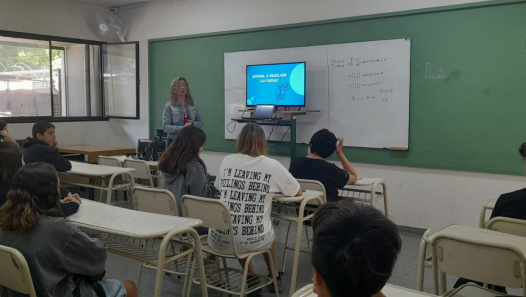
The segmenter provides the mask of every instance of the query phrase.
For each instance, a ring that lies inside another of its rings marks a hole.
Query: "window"
[[[139,119],[138,47],[138,43],[105,44],[101,42],[70,39],[11,32],[0,31],[0,118],[9,122],[32,122],[38,120],[60,121],[99,120],[110,118],[118,118]]]

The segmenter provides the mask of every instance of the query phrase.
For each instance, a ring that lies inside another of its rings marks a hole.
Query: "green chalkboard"
[[[149,40],[149,113],[151,134],[161,126],[163,105],[167,102],[171,80],[177,76],[186,76],[205,123],[204,129],[207,135],[206,151],[234,152],[235,142],[224,139],[224,52],[233,52],[404,38],[412,38],[409,151],[397,151],[357,148],[346,148],[345,152],[350,160],[355,162],[523,175],[524,166],[516,149],[526,140],[526,17],[526,1],[491,1],[482,3],[427,10],[423,10],[278,27]],[[290,144],[282,143],[276,148],[270,150],[270,154],[288,156]],[[305,145],[297,144],[300,156],[307,149]]]

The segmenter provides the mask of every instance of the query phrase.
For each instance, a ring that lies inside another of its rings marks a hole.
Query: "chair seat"
[[[244,259],[246,258],[251,254],[255,252],[243,253],[239,253],[237,258],[234,254],[226,254],[220,253],[212,248],[208,245],[203,245],[202,248],[203,251],[208,253],[211,254],[218,255],[216,256],[227,258],[235,258]]]
[[[441,296],[450,297],[488,297],[507,296],[511,296],[504,293],[499,292],[495,291],[475,285],[471,284],[465,284],[456,289],[451,290],[443,295]]]

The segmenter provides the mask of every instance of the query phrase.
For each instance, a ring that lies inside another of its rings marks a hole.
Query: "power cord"
[[[226,128],[229,133],[234,133],[235,131],[236,126],[237,122],[238,121],[232,121],[228,124],[227,124]],[[231,132],[229,128],[229,126],[232,124],[234,124],[234,126]],[[241,118],[243,118],[246,111],[247,111],[246,107],[242,114]]]
[[[291,127],[289,126],[283,136],[281,140],[278,142],[277,143],[275,146],[270,146],[268,145],[268,149],[269,148],[273,149],[278,147],[280,145],[284,138],[287,134],[289,131]],[[267,143],[268,144],[268,141]]]

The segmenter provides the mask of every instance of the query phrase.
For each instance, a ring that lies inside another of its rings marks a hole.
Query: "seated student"
[[[0,120],[0,142],[8,141],[17,144],[15,140],[9,133],[7,127],[7,123],[4,121]]]
[[[368,205],[349,202],[329,203],[320,207],[313,219],[313,230],[314,234],[312,247],[313,281],[314,287],[313,291],[320,297],[345,297],[349,296],[362,297],[385,297],[380,291],[384,286],[391,275],[398,255],[401,249],[401,240],[396,225],[385,217],[381,212]]]
[[[526,188],[525,188],[508,193],[502,194],[498,199],[493,210],[490,218],[499,217],[507,217],[517,219],[526,220]],[[468,279],[463,278],[459,278],[455,284],[454,288],[458,287],[469,282],[473,282],[482,286],[482,282],[478,282],[472,281]],[[524,161],[526,162],[526,141],[519,148],[519,152]],[[501,286],[492,286],[492,289],[499,292],[506,293],[506,288]],[[526,173],[526,164],[525,166],[525,175]]]
[[[270,261],[273,261],[279,283],[281,279],[277,271],[276,258],[276,250],[274,242],[275,237],[270,215],[273,193],[279,192],[287,196],[302,195],[299,183],[278,161],[267,157],[267,143],[264,131],[260,126],[254,123],[249,123],[244,126],[237,139],[236,148],[237,153],[226,156],[221,163],[215,185],[221,193],[221,200],[229,206],[237,248],[239,253],[271,249],[272,259],[265,258],[270,273]],[[223,253],[233,253],[230,241],[230,235],[212,228],[209,233],[208,242],[213,249]],[[249,272],[253,273],[253,267],[250,265]]]
[[[202,159],[199,157],[203,149],[206,139],[205,132],[198,128],[190,125],[182,128],[176,137],[161,157],[158,164],[158,168],[163,174],[165,178],[164,188],[172,192],[176,199],[178,208],[179,216],[182,216],[181,197],[187,194],[208,198],[214,197],[215,193],[213,186],[209,181],[206,167]]]
[[[24,165],[22,154],[22,151],[18,145],[11,142],[1,142],[0,145],[0,207],[7,201],[7,195],[11,188],[12,179],[16,171]],[[60,208],[65,217],[77,212],[81,203],[80,195],[68,193],[65,199],[60,200]]]
[[[321,182],[325,188],[327,198],[327,202],[335,202],[339,200],[338,193],[338,188],[342,188],[346,185],[352,184],[357,181],[357,175],[355,170],[342,152],[343,142],[343,138],[337,138],[333,133],[326,129],[322,129],[313,135],[309,144],[308,155],[305,157],[292,160],[290,166],[289,170],[294,177],[298,179],[302,179],[315,180]],[[343,169],[331,163],[324,160],[333,154],[335,150],[342,165]]]
[[[26,164],[37,162],[44,162],[53,165],[58,172],[65,172],[71,170],[71,162],[63,157],[58,151],[58,144],[55,133],[55,126],[48,122],[38,122],[33,125],[32,132],[32,138],[28,137],[23,145],[24,160]]]
[[[512,192],[503,194],[499,197],[491,214],[491,218],[498,217],[506,217],[524,220],[526,220],[526,188]],[[524,161],[526,162],[526,142],[519,147],[519,152]],[[526,173],[526,165],[525,167],[525,175]]]
[[[0,244],[13,247],[20,251],[24,256],[30,269],[33,282],[38,296],[72,296],[87,297],[100,296],[95,293],[95,287],[102,287],[107,296],[137,296],[135,285],[133,282],[104,279],[107,252],[104,244],[97,239],[92,239],[80,230],[68,220],[64,219],[58,206],[59,194],[59,184],[57,172],[51,165],[44,163],[33,163],[22,167],[13,175],[12,188],[8,195],[7,201],[0,209]],[[4,287],[0,291],[0,295],[8,297],[21,295]]]

